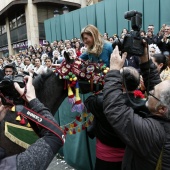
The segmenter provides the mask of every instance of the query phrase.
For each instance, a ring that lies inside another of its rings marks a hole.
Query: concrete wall
[[[14,1],[16,0],[0,0],[0,11],[3,9],[9,4]]]
[[[16,0],[0,0],[0,12],[2,10],[8,5],[12,2],[14,1],[18,1]],[[87,6],[85,5],[86,1],[87,0],[61,0],[61,1],[65,2],[63,1],[67,2],[78,3],[82,5],[82,7]]]
[[[36,5],[32,4],[32,0],[28,0],[28,4],[26,5],[25,12],[26,19],[27,33],[28,45],[40,44],[39,43],[39,35],[38,22],[37,9]]]

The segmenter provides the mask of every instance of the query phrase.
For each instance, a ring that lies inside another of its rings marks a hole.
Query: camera
[[[21,88],[25,87],[25,85],[24,76],[22,75],[17,75],[15,76],[11,75],[7,75],[9,76],[4,76],[3,80],[0,83],[0,91],[1,95],[0,93],[1,100],[3,105],[8,105],[13,106],[13,104],[17,105],[18,104],[24,104],[25,102],[21,97],[19,93],[17,91],[14,86],[14,82],[17,82]]]
[[[113,48],[114,49],[117,44],[119,48],[119,49],[122,53],[125,52],[126,52],[131,55],[142,56],[144,52],[144,49],[142,41],[143,39],[140,35],[140,30],[142,26],[142,13],[141,13],[137,11],[133,10],[131,11],[127,11],[124,16],[124,18],[131,21],[131,25],[132,31],[131,29],[130,33],[126,34],[123,40],[119,39],[117,39],[114,41],[112,46]]]

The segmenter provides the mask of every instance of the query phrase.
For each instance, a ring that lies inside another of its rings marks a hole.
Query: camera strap
[[[38,113],[22,105],[16,105],[15,108],[16,106],[16,111],[18,112],[25,117],[30,120],[34,122],[40,126],[48,130],[54,134],[62,140],[62,141],[64,145],[65,140],[65,136],[63,131],[59,126],[58,124],[53,121],[52,121]]]

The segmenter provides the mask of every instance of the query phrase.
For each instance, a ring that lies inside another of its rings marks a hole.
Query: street
[[[75,170],[75,169],[68,165],[65,161],[66,160],[60,159],[59,159],[55,156],[53,160],[50,164],[48,168],[46,169],[49,170]]]

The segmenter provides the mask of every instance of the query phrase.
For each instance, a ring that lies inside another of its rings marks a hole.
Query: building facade
[[[7,56],[11,54],[15,54],[22,50],[26,49],[29,45],[42,44],[42,46],[45,41],[44,20],[54,17],[54,11],[57,11],[57,14],[62,14],[65,12],[71,11],[90,5],[100,1],[101,0],[4,0],[0,0],[0,56]]]

